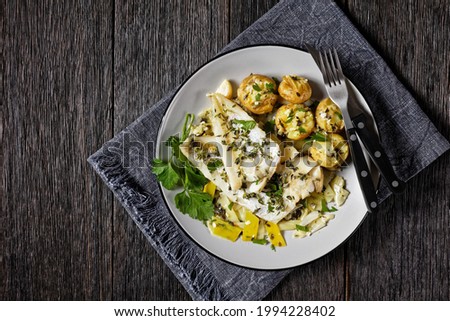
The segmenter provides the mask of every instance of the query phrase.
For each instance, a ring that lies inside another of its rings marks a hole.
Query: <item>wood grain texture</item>
[[[118,132],[140,115],[144,111],[177,86],[195,70],[210,59],[224,46],[228,43],[228,6],[226,1],[211,1],[197,0],[190,1],[188,6],[185,1],[116,1],[115,10],[115,28],[114,57],[115,64],[114,99],[114,131]],[[125,212],[117,200],[114,204],[114,227],[113,298],[120,300],[186,300],[190,297],[156,252],[151,247],[143,235]]]
[[[449,300],[450,296],[449,274],[450,268],[448,251],[450,247],[449,226],[450,164],[450,156],[448,153],[409,182],[405,193],[390,198],[382,207],[378,214],[369,217],[349,242],[348,253],[348,271],[349,279],[348,298],[354,300]],[[358,1],[348,1],[344,8],[361,31],[390,65],[397,75],[413,94],[425,112],[445,137],[449,138],[450,110],[449,98],[450,92],[449,74],[450,64],[448,57],[450,21],[449,1],[432,1],[425,4],[421,1],[397,1],[368,2]]]
[[[266,0],[262,1],[254,0],[243,1],[235,0],[230,0],[230,17],[229,24],[230,40],[234,39],[242,32],[268,11],[275,5],[280,1],[276,0]]]
[[[4,153],[2,179],[2,224],[5,228],[0,261],[6,271],[1,287],[1,299],[27,300],[110,299],[112,291],[111,257],[112,247],[111,195],[100,182],[86,161],[87,157],[112,135],[111,101],[112,87],[112,5],[106,1],[83,1],[76,4],[51,1],[9,1],[4,5],[2,41],[5,57],[4,80],[4,103],[6,108],[2,107],[3,149]]]
[[[183,1],[86,1],[74,4],[70,1],[10,1],[2,3],[1,48],[3,78],[0,137],[2,188],[0,226],[0,300],[106,300],[186,300],[190,297],[106,187],[87,165],[86,158],[114,134],[120,131],[234,38],[278,2],[274,0],[196,0],[187,4]],[[297,269],[268,296],[267,300],[449,300],[449,235],[450,155],[446,154],[410,181],[405,194],[392,197],[384,203],[378,214],[369,217],[347,243],[325,257]],[[450,15],[447,1],[338,0],[339,5],[415,96],[422,108],[446,137],[450,139],[450,61],[444,57],[449,47]]]

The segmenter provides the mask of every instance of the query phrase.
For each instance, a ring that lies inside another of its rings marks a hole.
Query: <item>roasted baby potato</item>
[[[276,84],[274,80],[264,75],[252,74],[243,80],[239,87],[237,92],[238,98],[242,105],[255,114],[263,114],[270,113],[277,102],[278,96],[276,93]]]
[[[346,141],[343,137],[338,134],[333,133],[328,135],[325,142],[317,141],[313,141],[313,143],[309,150],[309,153],[312,159],[317,162],[321,166],[330,169],[336,169],[345,161],[349,154],[349,149],[348,145]]]
[[[288,101],[292,103],[302,103],[311,98],[312,92],[311,86],[309,84],[308,79],[302,77],[287,75],[285,75],[279,86],[278,91],[281,97]]]
[[[326,98],[319,103],[315,112],[316,120],[318,127],[325,131],[329,133],[335,133],[341,131],[344,127],[344,122],[342,114],[340,109],[330,98]]]
[[[294,140],[300,140],[308,137],[313,130],[315,126],[314,116],[309,108],[302,104],[289,104],[280,107],[277,112],[275,118],[275,123],[279,134],[286,135],[287,138]]]

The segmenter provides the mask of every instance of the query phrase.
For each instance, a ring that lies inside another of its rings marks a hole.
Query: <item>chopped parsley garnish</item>
[[[308,137],[306,140],[309,141],[315,140],[316,141],[325,142],[326,140],[326,136],[323,134],[319,132],[315,133]]]
[[[258,91],[258,92],[262,90],[260,86],[256,83],[254,83],[252,87],[253,87],[254,90]]]
[[[276,252],[276,248],[275,245],[272,244],[271,246],[271,250],[275,252]]]
[[[296,228],[297,231],[309,232],[309,228],[306,226],[304,226],[296,224],[295,228]]]
[[[255,99],[256,101],[260,101],[261,97],[261,96],[259,93],[255,95]]]
[[[252,243],[262,245],[266,245],[268,241],[265,239],[252,239]]]
[[[300,133],[306,133],[307,131],[301,126],[300,125],[298,129]]]
[[[264,189],[264,190],[269,197],[270,197],[270,201],[268,203],[268,212],[272,212],[276,210],[280,210],[283,206],[284,203],[283,198],[283,188],[280,176],[276,174],[271,178],[271,179],[266,185]]]
[[[335,112],[335,114],[338,118],[342,120],[343,118],[342,114],[338,112]]]
[[[207,163],[207,167],[210,172],[212,172],[223,166],[223,163],[221,159],[212,159]]]
[[[322,199],[322,208],[321,210],[323,213],[328,212],[334,212],[338,210],[333,206],[331,209],[327,207],[327,203],[326,203],[325,199]]]
[[[256,127],[256,122],[252,120],[239,120],[236,119],[232,120],[233,125],[234,124],[241,125],[244,130],[249,131]]]
[[[275,85],[272,83],[266,83],[265,86],[268,91],[274,93],[276,93],[275,89]]]
[[[233,207],[234,203],[232,202],[230,202],[228,206],[228,209],[231,211]]]
[[[290,123],[293,119],[294,117],[294,113],[291,109],[290,112],[287,118],[286,123]]]
[[[266,185],[269,190],[267,193],[268,194],[272,196],[282,196],[283,192],[283,187],[279,184],[274,182],[270,182]]]

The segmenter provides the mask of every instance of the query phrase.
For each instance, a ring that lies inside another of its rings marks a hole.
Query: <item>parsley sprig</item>
[[[166,145],[170,147],[172,152],[169,160],[165,161],[158,159],[152,160],[152,171],[163,186],[167,189],[172,190],[179,186],[183,186],[183,191],[179,193],[175,196],[175,205],[182,213],[187,214],[193,218],[198,220],[205,221],[213,216],[214,209],[213,205],[212,198],[208,193],[203,192],[203,187],[208,181],[199,170],[192,166],[188,159],[180,152],[180,147],[189,135],[192,124],[194,120],[194,115],[187,113],[180,138],[177,136],[172,136],[167,140]]]
[[[157,178],[165,188],[170,190],[174,188],[179,185],[180,179],[178,174],[174,167],[173,162],[165,162],[159,159],[154,159],[152,163],[152,171],[157,177]]]

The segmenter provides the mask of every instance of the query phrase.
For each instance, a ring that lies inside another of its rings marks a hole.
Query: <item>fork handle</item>
[[[368,152],[370,157],[380,172],[382,176],[387,182],[390,190],[395,193],[400,193],[404,191],[405,187],[405,183],[401,180],[398,177],[395,173],[389,160],[384,150],[380,144],[377,138],[370,134],[369,130],[367,128],[366,120],[366,116],[362,113],[352,118],[353,124],[360,139]]]
[[[375,212],[378,206],[378,202],[374,186],[371,175],[362,150],[357,137],[355,128],[349,128],[347,132],[349,139],[349,143],[352,156],[358,180],[361,188],[368,212],[373,213]]]

